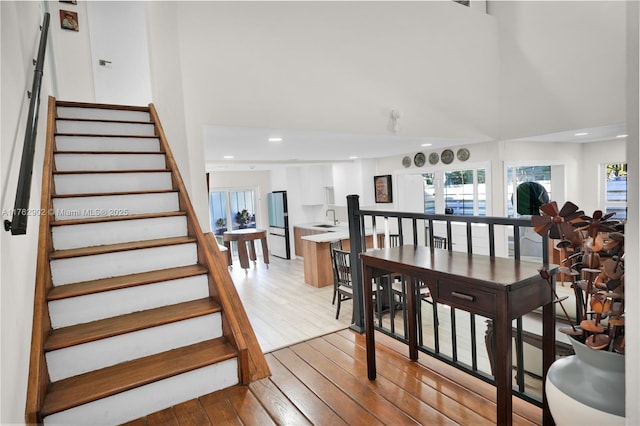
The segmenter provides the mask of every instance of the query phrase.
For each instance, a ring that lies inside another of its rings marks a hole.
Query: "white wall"
[[[13,236],[4,230],[0,231],[1,272],[0,301],[0,334],[2,351],[0,355],[0,423],[4,424],[23,423],[26,398],[32,319],[39,217],[29,216],[26,236]],[[39,28],[43,18],[42,2],[14,2],[2,1],[0,7],[2,60],[1,65],[1,155],[2,219],[11,219],[11,215],[6,213],[13,209],[18,174],[28,110],[27,90],[31,90],[34,71],[31,58],[36,58],[40,33]],[[47,63],[44,73],[31,192],[29,208],[39,210],[48,97],[51,93],[51,70]],[[52,18],[51,31],[55,32],[56,21]]]
[[[505,141],[468,145],[471,155],[468,163],[462,163],[456,159],[450,166],[454,168],[467,164],[489,162],[492,180],[491,187],[493,215],[501,216],[506,214],[505,208],[506,190],[504,182],[504,165],[538,165],[547,164],[564,167],[564,187],[555,190],[551,197],[561,206],[566,200],[574,202],[589,215],[595,210],[604,208],[599,204],[600,178],[599,169],[602,164],[616,162],[626,162],[626,142],[623,138],[585,144],[563,143],[542,143]],[[413,164],[407,169],[401,167],[402,155],[377,159],[377,174],[395,174],[426,173],[437,168],[442,169],[442,164],[417,168]],[[431,151],[427,149],[423,152],[428,156]],[[373,174],[363,179],[372,178]],[[414,152],[407,155],[413,156]],[[396,192],[402,189],[396,188]]]
[[[496,27],[494,18],[448,1],[436,2],[183,2],[178,8],[183,76],[188,120],[199,125],[203,124],[300,129],[353,133],[386,133],[390,109],[402,110],[402,132],[409,134],[430,134],[440,136],[482,137],[494,133],[497,114],[498,71]]]
[[[626,85],[627,99],[627,127],[628,135],[627,142],[628,184],[628,219],[625,231],[626,242],[625,247],[626,252],[625,273],[631,277],[631,285],[627,285],[625,289],[627,323],[625,333],[627,337],[625,361],[626,420],[628,425],[640,425],[640,406],[637,401],[640,393],[640,308],[640,289],[637,278],[640,274],[640,251],[639,247],[640,237],[640,169],[640,151],[639,147],[640,133],[639,119],[640,115],[639,103],[640,89],[640,47],[639,43],[640,33],[640,15],[638,2],[627,2],[627,61],[626,65],[627,75]]]
[[[168,141],[204,233],[210,231],[205,169],[200,128],[187,128],[186,116],[189,111],[183,96],[183,76],[180,59],[182,47],[179,35],[176,2],[146,2],[152,91],[154,104],[157,110]]]
[[[488,12],[497,18],[499,33],[500,111],[501,133],[494,136],[504,139],[625,122],[625,2],[595,1],[490,1],[488,5]]]
[[[79,2],[75,5],[53,1],[48,1],[44,3],[51,16],[50,39],[47,55],[49,60],[54,68],[50,69],[54,94],[58,99],[67,101],[90,102],[95,102],[93,83],[93,70],[91,64],[91,51],[88,20],[87,19],[86,2]],[[79,32],[61,29],[59,14],[60,9],[78,12]]]

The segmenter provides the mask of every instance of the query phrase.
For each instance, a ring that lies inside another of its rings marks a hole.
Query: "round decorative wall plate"
[[[422,167],[425,163],[425,156],[421,151],[414,156],[414,164],[418,167]]]
[[[454,159],[454,155],[453,151],[449,149],[445,149],[441,154],[441,159],[444,164],[451,164]]]
[[[410,167],[411,163],[411,158],[409,156],[405,156],[402,160],[402,165],[406,168]]]
[[[438,163],[439,159],[439,154],[435,152],[431,152],[428,158],[429,163],[432,165],[434,165]]]
[[[469,150],[465,148],[462,148],[457,151],[457,156],[458,160],[463,161],[469,160],[470,154]]]

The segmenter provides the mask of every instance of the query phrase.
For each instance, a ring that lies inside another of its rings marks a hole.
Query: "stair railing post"
[[[364,333],[365,330],[364,323],[363,285],[362,280],[362,268],[359,255],[362,251],[362,232],[360,216],[359,195],[347,195],[347,200],[349,231],[350,245],[350,256],[351,274],[353,289],[353,308],[352,325],[349,327],[359,333]]]

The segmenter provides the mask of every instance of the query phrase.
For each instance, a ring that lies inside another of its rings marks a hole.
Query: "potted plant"
[[[244,210],[237,212],[235,219],[237,223],[238,223],[240,228],[246,228],[247,225],[250,221],[251,217],[249,213],[246,209],[242,209]]]
[[[576,319],[571,319],[563,308],[570,326],[559,330],[569,335],[575,355],[559,359],[549,369],[546,382],[546,391],[550,409],[557,424],[625,424],[624,356],[625,341],[624,330],[624,221],[613,220],[613,215],[597,210],[589,217],[574,204],[568,201],[560,210],[554,201],[541,206],[542,216],[532,216],[532,224],[537,233],[560,241],[557,246],[574,251],[563,262],[559,270],[570,277],[576,303]],[[543,278],[549,279],[547,270],[540,270]]]
[[[227,230],[226,225],[226,219],[224,218],[218,218],[215,223],[216,230],[216,234],[220,235],[221,234],[225,232]]]

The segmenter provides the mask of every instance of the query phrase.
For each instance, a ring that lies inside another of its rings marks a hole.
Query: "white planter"
[[[559,359],[553,363],[548,372],[546,382],[546,394],[550,410],[557,426],[570,425],[595,425],[599,426],[608,425],[625,425],[625,356],[612,352],[594,350],[572,338],[569,338],[576,355]]]

